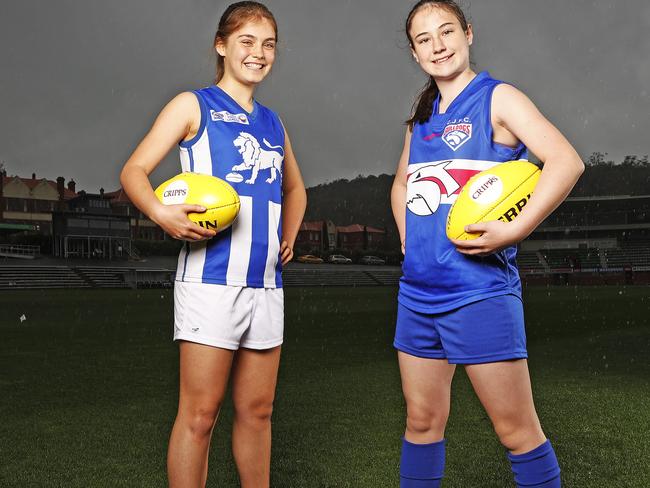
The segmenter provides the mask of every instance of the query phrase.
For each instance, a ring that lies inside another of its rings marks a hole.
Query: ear
[[[411,46],[411,52],[413,57],[415,61],[415,62],[419,64],[419,59],[414,49]]]
[[[468,29],[467,27],[466,35],[468,42],[469,45],[471,46],[473,42],[473,29],[472,24],[468,24]]]
[[[225,57],[225,46],[224,42],[220,39],[219,38],[216,42],[214,47],[219,56],[224,57]]]

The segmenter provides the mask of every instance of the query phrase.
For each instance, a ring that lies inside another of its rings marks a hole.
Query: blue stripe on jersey
[[[190,252],[190,244],[187,240],[185,243],[185,247],[186,255],[185,253],[183,272],[182,276],[181,281],[184,281],[187,268],[187,265]]]
[[[263,279],[265,272],[267,256],[268,256],[268,236],[269,214],[269,205],[268,200],[258,199],[253,199],[252,220],[252,243],[250,252],[251,258],[256,257],[250,261],[247,276],[247,283],[259,283],[261,279],[261,286],[264,287]]]
[[[194,170],[194,158],[193,151],[191,147],[189,147],[188,150],[189,159],[190,163],[190,172],[193,172]]]
[[[275,279],[276,287],[282,287],[282,263],[280,259],[279,258],[276,267],[276,277]],[[282,236],[282,216],[280,216],[280,217],[277,230],[279,236]],[[282,238],[280,238],[280,247],[282,243]]]
[[[202,282],[208,283],[226,284],[226,278],[231,249],[232,228],[229,228],[219,233],[218,239],[214,238],[209,241],[206,249],[205,262],[203,269]]]

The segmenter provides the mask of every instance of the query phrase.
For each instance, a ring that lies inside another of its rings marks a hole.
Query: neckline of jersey
[[[489,77],[488,71],[482,71],[475,76],[451,102],[444,114],[439,114],[439,106],[441,95],[439,92],[434,102],[433,111],[433,115],[438,116],[444,116],[449,114],[455,106],[461,102],[479,82]]]
[[[224,90],[216,84],[211,87],[215,89],[220,93],[229,100],[241,110],[243,111],[250,120],[254,120],[256,118],[258,111],[258,102],[253,98],[253,109],[250,113],[243,107],[230,95]]]

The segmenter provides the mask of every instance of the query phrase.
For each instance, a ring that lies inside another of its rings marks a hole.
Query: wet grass
[[[172,297],[170,291],[142,290],[2,292],[0,301],[0,487],[164,487],[166,444],[175,412],[178,387],[177,350],[171,339]],[[400,439],[403,430],[404,410],[392,341],[396,290],[389,288],[290,288],[286,290],[286,334],[274,416],[273,487],[396,487]],[[649,287],[559,288],[528,288],[525,299],[531,372],[539,414],[560,458],[566,487],[650,487],[650,468],[646,460],[650,442],[650,319]],[[505,454],[461,369],[454,380],[452,413],[447,434],[448,454],[445,487],[513,487]],[[228,446],[232,407],[227,403],[213,437],[208,486],[235,487],[238,481]]]

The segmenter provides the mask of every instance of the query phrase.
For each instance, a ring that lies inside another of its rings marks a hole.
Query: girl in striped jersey
[[[261,3],[246,1],[231,4],[222,15],[214,41],[217,58],[216,84],[200,90],[180,94],[163,109],[149,132],[126,163],[121,175],[122,185],[134,204],[173,237],[186,241],[179,258],[175,287],[175,339],[180,343],[180,392],[178,412],[171,436],[168,453],[168,474],[171,487],[205,486],[207,477],[207,456],[212,431],[230,378],[235,412],[232,447],[242,487],[268,487],[270,476],[271,418],[283,331],[283,301],[281,266],[291,260],[293,246],[306,207],[306,195],[301,175],[287,134],[278,116],[253,98],[255,88],[270,72],[275,57],[278,27],[272,13]],[[162,206],[155,197],[148,176],[175,144],[179,144],[182,170],[213,175],[229,181],[241,197],[241,212],[232,226],[218,235],[191,222],[186,213],[205,210],[193,205]]]
[[[392,190],[392,206],[405,253],[400,289],[395,339],[407,409],[406,431],[403,439],[400,475],[402,488],[435,488],[441,486],[445,456],[444,433],[450,407],[451,384],[456,365],[462,363],[503,445],[507,448],[517,486],[556,488],[560,486],[559,466],[551,445],[543,432],[535,410],[528,372],[520,283],[515,261],[516,243],[525,238],[566,197],[584,168],[573,147],[521,92],[484,72],[476,74],[470,67],[469,48],[473,41],[472,27],[453,0],[421,0],[413,7],[406,20],[406,31],[414,60],[429,77],[429,83],[416,102]],[[470,241],[449,241],[444,234],[447,215],[461,188],[473,174],[510,160],[525,159],[528,147],[545,163],[537,188],[524,210],[510,223],[495,221],[466,226],[466,231],[483,234]]]

